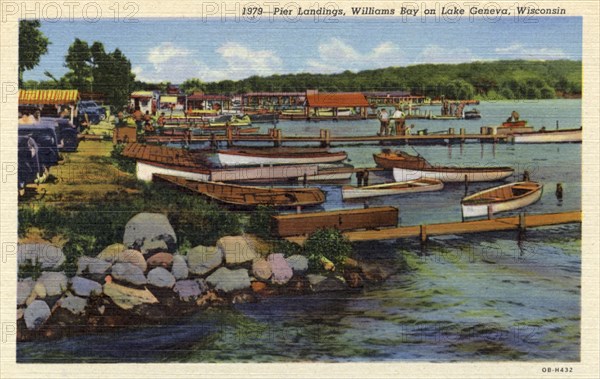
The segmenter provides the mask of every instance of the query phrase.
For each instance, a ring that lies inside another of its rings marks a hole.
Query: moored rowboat
[[[346,186],[342,187],[342,194],[343,200],[351,199],[372,197],[394,195],[433,191],[437,191],[443,189],[444,185],[442,181],[434,179],[418,179],[410,181],[389,183],[360,187]]]
[[[539,200],[543,191],[543,185],[539,183],[529,181],[527,182],[519,182],[511,183],[487,189],[466,197],[462,199],[461,204],[463,218],[483,216],[490,214],[517,209],[527,206]]]
[[[153,180],[163,181],[192,191],[226,204],[247,207],[253,207],[261,205],[276,207],[286,207],[309,206],[321,204],[325,201],[325,195],[319,188],[277,188],[234,185],[216,182],[204,182],[192,180],[174,176],[155,174]]]
[[[497,181],[502,180],[510,176],[514,173],[514,169],[507,167],[463,167],[441,166],[434,166],[430,168],[414,169],[394,168],[393,173],[394,179],[399,182],[421,178],[425,178],[438,179],[444,182],[463,182],[466,180],[469,182],[478,182]]]
[[[348,155],[344,152],[330,152],[320,149],[296,149],[274,148],[272,149],[241,149],[219,150],[217,154],[220,162],[222,166],[268,165],[289,164],[306,164],[329,163],[337,162],[345,160]]]
[[[542,130],[534,132],[524,133],[513,133],[513,143],[578,143],[582,142],[582,127],[577,129],[549,130]]]

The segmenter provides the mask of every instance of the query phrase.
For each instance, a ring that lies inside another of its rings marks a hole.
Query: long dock
[[[356,242],[361,241],[388,240],[419,237],[422,242],[425,242],[429,236],[436,236],[458,234],[483,233],[486,232],[516,230],[537,227],[557,225],[573,223],[581,223],[582,217],[581,211],[570,211],[572,212],[537,214],[527,215],[523,213],[518,216],[472,221],[405,226],[374,230],[368,230],[346,231],[342,233],[351,241]],[[292,236],[285,239],[301,244],[306,240],[307,236]]]
[[[449,143],[462,143],[469,140],[474,141],[494,143],[507,141],[508,136],[495,134],[466,134],[463,128],[459,133],[455,133],[451,128],[447,133],[426,135],[422,134],[400,135],[380,136],[375,134],[359,136],[337,136],[331,135],[330,131],[326,129],[321,129],[319,136],[284,136],[282,129],[270,129],[268,134],[235,134],[233,130],[229,130],[225,135],[192,135],[189,132],[184,135],[162,136],[145,136],[146,142],[189,142],[211,142],[214,144],[224,142],[231,146],[238,142],[256,142],[271,143],[276,147],[281,146],[285,143],[296,143],[300,142],[309,143],[317,143],[325,147],[335,144],[348,144],[352,143],[373,144],[382,144],[386,142],[408,143],[412,142],[431,143],[440,143],[444,144]]]

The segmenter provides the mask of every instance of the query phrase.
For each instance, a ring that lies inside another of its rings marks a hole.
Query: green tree
[[[181,84],[180,88],[187,94],[192,94],[195,92],[203,92],[203,94],[206,90],[206,86],[204,82],[200,79],[196,78],[192,78],[185,81]]]
[[[67,55],[65,57],[65,65],[70,71],[65,75],[65,79],[70,83],[72,87],[83,92],[90,92],[93,79],[92,74],[92,54],[89,46],[87,42],[76,38],[75,40],[68,49]]]
[[[39,29],[41,26],[40,20],[21,20],[19,23],[19,61],[18,65],[19,73],[19,84],[23,84],[23,75],[24,71],[32,69],[39,64],[41,56],[47,53],[49,44],[52,44],[48,39]]]

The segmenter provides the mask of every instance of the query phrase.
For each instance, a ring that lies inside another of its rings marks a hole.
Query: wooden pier
[[[572,212],[537,214],[528,215],[523,213],[518,216],[473,221],[415,225],[411,226],[405,226],[382,229],[346,231],[342,233],[351,241],[356,242],[361,241],[388,240],[418,237],[423,243],[430,236],[492,232],[494,231],[523,230],[527,228],[557,225],[573,223],[581,223],[582,217],[581,211],[570,211]],[[307,236],[292,236],[285,239],[301,244],[306,240]]]
[[[145,136],[146,142],[166,143],[171,142],[210,142],[216,145],[224,141],[230,147],[239,142],[256,142],[271,143],[276,147],[281,146],[285,143],[317,143],[324,147],[332,146],[334,144],[383,144],[387,142],[392,143],[407,143],[416,142],[437,144],[456,143],[463,143],[469,140],[490,143],[505,142],[509,137],[505,135],[490,134],[466,134],[464,129],[460,129],[460,133],[455,133],[454,129],[450,128],[447,133],[439,134],[420,134],[380,136],[375,134],[359,136],[335,136],[327,129],[321,129],[319,136],[284,136],[282,129],[270,129],[268,134],[250,134],[246,135],[236,134],[231,130],[227,131],[225,135],[206,135],[194,136],[189,133],[185,135],[163,136]]]

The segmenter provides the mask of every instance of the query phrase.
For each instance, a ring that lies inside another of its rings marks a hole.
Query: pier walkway
[[[572,223],[581,223],[582,217],[581,211],[571,211],[571,212],[536,214],[529,215],[522,213],[518,216],[471,221],[405,226],[373,230],[366,230],[346,231],[342,233],[351,241],[355,242],[362,241],[387,240],[419,237],[422,242],[425,242],[429,236],[434,236],[458,234],[479,233],[497,231],[517,230],[535,227],[558,225]],[[307,236],[292,236],[285,239],[301,244],[306,240]]]

